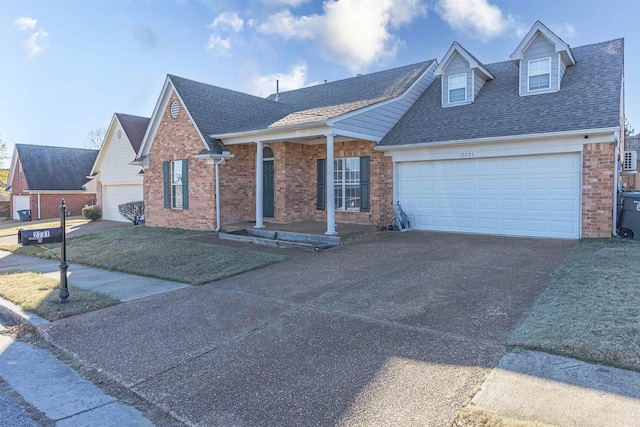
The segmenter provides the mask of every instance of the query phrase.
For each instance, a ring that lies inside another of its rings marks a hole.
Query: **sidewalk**
[[[82,426],[153,426],[136,408],[118,403],[116,398],[105,393],[89,381],[81,378],[75,370],[60,361],[49,351],[0,335],[0,377],[29,403],[61,427]],[[79,265],[71,264],[68,269],[69,285],[101,292],[125,302],[182,288],[190,285],[163,280],[132,275]],[[15,270],[35,272],[59,280],[59,262],[14,254],[0,250],[0,272]],[[45,319],[24,311],[10,302],[0,298],[0,314],[15,321],[36,326],[48,323]]]

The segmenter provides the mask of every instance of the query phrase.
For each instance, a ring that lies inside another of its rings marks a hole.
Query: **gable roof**
[[[551,43],[555,45],[555,49],[556,53],[563,53],[565,58],[570,64],[575,65],[576,60],[570,46],[543,24],[539,21],[536,22],[511,55],[511,59],[517,61],[523,59],[524,52],[535,37],[538,32],[548,39]]]
[[[23,172],[28,184],[28,191],[80,191],[88,181],[86,177],[90,172],[99,151],[95,150],[21,144],[15,144],[15,150],[23,168]]]
[[[624,40],[619,39],[575,48],[574,53],[577,63],[566,70],[560,91],[532,96],[519,96],[519,67],[511,61],[490,64],[486,67],[495,75],[495,79],[487,81],[473,103],[452,108],[441,108],[439,84],[432,83],[396,125],[381,141],[378,145],[382,147],[438,142],[492,138],[555,132],[619,127],[620,123]]]
[[[477,69],[488,79],[493,79],[494,77],[492,73],[474,56],[456,42],[453,43],[434,72],[435,76],[440,76],[444,74],[444,70],[449,64],[455,53],[457,53],[465,59],[469,64],[471,69]]]
[[[136,153],[139,149],[150,120],[150,118],[143,117],[119,113],[115,113],[116,116],[128,138],[133,149]]]

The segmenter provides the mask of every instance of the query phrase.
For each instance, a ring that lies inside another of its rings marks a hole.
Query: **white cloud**
[[[291,66],[289,73],[285,74],[279,73],[263,76],[257,75],[252,78],[251,83],[251,93],[256,94],[254,95],[265,97],[276,92],[276,80],[279,80],[279,91],[285,91],[292,90],[311,85],[317,84],[316,82],[312,83],[307,83],[307,64],[304,62],[300,62]]]
[[[225,29],[229,29],[237,33],[243,30],[243,26],[244,22],[235,12],[223,12],[214,19],[214,20],[208,27],[212,29],[218,28]]]
[[[231,56],[231,43],[229,38],[223,38],[216,34],[210,35],[210,37],[206,45],[206,50],[213,51],[216,55],[223,56]]]
[[[24,42],[24,47],[27,53],[27,57],[31,58],[43,52],[44,46],[48,39],[48,33],[41,28],[36,32]]]
[[[328,0],[323,4],[324,14],[294,16],[288,8],[271,15],[258,27],[258,31],[267,34],[277,35],[287,40],[312,40],[317,43],[321,54],[327,59],[342,63],[355,73],[375,62],[394,56],[400,41],[393,31],[421,16],[425,15],[427,10],[420,0]]]
[[[436,6],[436,10],[442,19],[448,23],[453,29],[470,34],[486,42],[501,35],[512,27],[519,35],[522,31],[522,25],[519,23],[510,15],[505,16],[501,9],[495,5],[489,4],[488,0],[439,0]]]
[[[569,39],[575,37],[576,33],[576,31],[574,25],[569,23],[564,23],[564,25],[557,30],[557,33],[560,37]]]
[[[310,0],[263,0],[262,2],[267,5],[276,6],[287,6],[296,7],[306,3],[310,3]]]
[[[20,30],[27,30],[35,28],[37,21],[36,19],[29,17],[19,17],[14,21],[14,25]]]

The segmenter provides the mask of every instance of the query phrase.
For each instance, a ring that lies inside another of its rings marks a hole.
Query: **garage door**
[[[448,160],[398,163],[398,197],[414,229],[522,236],[573,238],[580,238],[580,213],[581,157],[578,153],[535,156]]]
[[[143,200],[143,190],[141,185],[102,185],[102,204],[103,217],[105,220],[122,221],[126,223],[127,219],[120,215],[118,209],[118,205],[130,202]]]
[[[13,202],[12,204],[13,208],[12,219],[20,219],[18,212],[19,210],[23,210],[30,209],[30,196],[13,196]]]

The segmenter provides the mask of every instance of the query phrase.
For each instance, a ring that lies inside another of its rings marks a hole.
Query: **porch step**
[[[340,245],[340,237],[334,236],[324,236],[312,234],[281,231],[253,229],[242,229],[238,230],[219,234],[219,239],[254,243],[266,246],[297,249],[311,251],[317,251]]]

